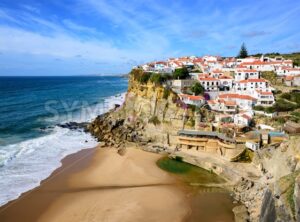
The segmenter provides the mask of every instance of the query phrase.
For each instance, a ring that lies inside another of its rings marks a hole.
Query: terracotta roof
[[[223,75],[218,78],[220,79],[234,79],[230,76]]]
[[[248,95],[244,95],[233,93],[225,93],[227,94],[223,94],[219,95],[219,98],[223,98],[224,99],[229,98],[236,99],[251,100],[253,101],[256,100],[255,98]]]
[[[248,120],[251,120],[251,117],[245,114],[242,114],[242,117]]]
[[[242,65],[264,65],[267,63],[260,61],[255,61],[253,62],[244,62],[240,64]]]
[[[202,96],[198,96],[183,94],[178,95],[183,98],[187,98],[191,100],[197,100],[195,101],[200,100],[204,100],[204,97]]]
[[[292,81],[294,78],[294,76],[285,76],[284,80],[285,79],[287,81]]]
[[[281,68],[284,70],[293,71],[300,71],[300,68],[296,68],[286,67]]]
[[[256,90],[259,94],[264,95],[274,95],[272,94],[274,93],[265,91],[257,90]]]
[[[204,78],[200,77],[199,80],[204,81],[218,81],[218,79],[210,77],[206,77]]]
[[[229,101],[225,100],[224,103],[225,105],[230,106],[236,106],[236,102],[234,101]]]
[[[217,70],[213,70],[212,73],[223,73],[222,70],[216,69]]]
[[[248,80],[243,80],[239,81],[239,83],[243,83],[254,82],[268,82],[264,79],[246,79]]]
[[[154,64],[162,64],[166,65],[168,63],[163,61],[159,61]]]
[[[215,104],[218,103],[214,100],[208,100],[207,103],[211,104]]]
[[[257,70],[253,69],[245,69],[241,70],[237,70],[237,72],[251,72],[249,73],[259,72]]]

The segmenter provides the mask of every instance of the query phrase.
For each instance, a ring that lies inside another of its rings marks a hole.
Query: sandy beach
[[[160,155],[149,153],[133,148],[127,148],[124,155],[119,155],[115,149],[104,148],[96,148],[92,149],[87,149],[71,155],[67,157],[62,161],[63,165],[57,170],[37,188],[24,194],[16,200],[10,202],[0,208],[0,222],[29,221],[57,222],[96,221],[107,221],[111,222],[118,221],[182,221],[191,212],[185,192],[177,186],[174,178],[156,166],[156,162],[160,157]]]

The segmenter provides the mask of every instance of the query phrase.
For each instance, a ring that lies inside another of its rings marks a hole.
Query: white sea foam
[[[94,147],[97,143],[95,139],[90,135],[83,132],[66,129],[58,127],[55,127],[51,134],[41,137],[6,146],[0,147],[0,206],[16,198],[21,194],[39,185],[41,181],[46,178],[57,168],[61,165],[61,161],[65,156],[85,148],[89,148]],[[113,108],[114,104],[122,104],[125,97],[125,93],[117,96],[113,96],[106,99],[107,109]],[[94,118],[102,112],[108,110],[98,110],[89,118]],[[76,119],[75,117],[74,121],[87,121],[87,119]]]

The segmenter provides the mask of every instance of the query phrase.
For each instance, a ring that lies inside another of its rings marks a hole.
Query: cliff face
[[[280,147],[260,150],[256,153],[252,164],[263,172],[263,176],[255,181],[249,181],[243,180],[235,186],[235,193],[236,199],[244,203],[246,206],[250,214],[250,221],[270,222],[271,221],[300,221],[300,212],[299,204],[300,196],[299,192],[300,180],[300,163],[299,159],[300,153],[300,137],[293,137],[287,142],[282,143]]]
[[[141,84],[130,77],[128,90],[124,105],[108,113],[96,118],[89,127],[89,129],[94,136],[108,145],[115,145],[120,146],[121,141],[120,137],[126,141],[131,142],[140,142],[144,143],[152,141],[161,144],[167,144],[173,146],[176,144],[176,137],[177,131],[183,127],[183,122],[185,122],[185,128],[194,128],[194,112],[190,109],[183,109],[175,102],[178,100],[178,96],[171,91],[168,91],[161,86],[156,86],[150,82],[147,84]],[[186,117],[186,121],[183,120],[185,115]]]

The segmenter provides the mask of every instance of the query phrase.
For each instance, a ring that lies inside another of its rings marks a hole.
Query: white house
[[[260,148],[260,144],[255,142],[250,141],[246,141],[245,146],[253,151],[255,151],[259,149]]]
[[[202,59],[206,62],[217,62],[219,58],[220,57],[207,55],[205,56],[203,56]]]
[[[255,90],[253,95],[257,100],[257,101],[256,105],[267,106],[272,106],[275,102],[274,96],[272,92],[267,91]]]
[[[218,91],[220,83],[219,79],[207,76],[208,75],[199,75],[199,78],[198,79],[200,83],[203,87],[205,90],[206,91]]]
[[[293,63],[292,60],[286,60],[282,61],[273,61],[267,62],[263,61],[245,62],[244,62],[239,65],[242,65],[248,68],[249,69],[256,69],[259,71],[274,71],[280,67],[281,66],[293,67]]]
[[[207,102],[210,109],[218,112],[229,113],[236,113],[237,109],[237,105],[235,101],[231,101],[222,99],[218,99],[214,100],[208,100]]]
[[[254,69],[238,69],[235,73],[235,81],[238,81],[250,79],[259,79],[260,77],[260,75],[258,71]]]
[[[252,79],[242,80],[235,83],[235,90],[238,91],[246,91],[251,92],[255,90],[269,91],[269,84],[267,80],[260,78],[262,79]]]
[[[218,78],[223,75],[223,74],[222,70],[218,69],[214,69],[214,70],[210,72],[210,77],[217,78]]]
[[[246,58],[241,58],[237,59],[237,62],[238,64],[243,63],[252,63],[259,60],[257,59],[259,58],[253,57],[248,57]]]
[[[297,75],[293,76],[285,76],[285,84],[288,86],[300,86],[300,75]]]
[[[294,75],[299,75],[300,73],[300,68],[283,67],[278,67],[280,68],[276,69],[276,74],[279,76]]]
[[[234,80],[233,79],[231,76],[223,75],[219,77],[220,87],[221,88],[223,88],[223,90],[230,90],[232,89]]]
[[[249,126],[251,122],[252,118],[252,116],[246,113],[242,113],[234,115],[234,123],[239,126]]]
[[[194,105],[196,106],[200,106],[204,104],[205,102],[205,100],[203,96],[197,96],[185,94],[179,94],[180,99],[186,104]]]
[[[219,95],[219,99],[222,99],[230,101],[235,101],[239,109],[247,111],[248,110],[252,110],[252,108],[256,103],[256,99],[253,97],[248,95],[244,95],[235,93],[224,93]]]

